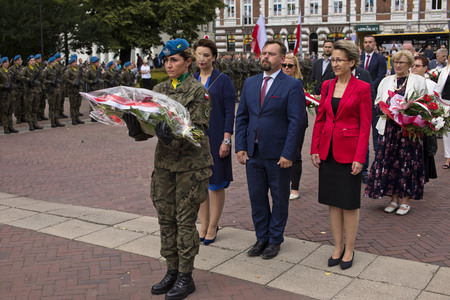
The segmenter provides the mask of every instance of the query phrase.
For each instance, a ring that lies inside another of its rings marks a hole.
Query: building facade
[[[224,0],[226,8],[218,10],[218,17],[215,22],[215,40],[220,52],[232,51],[241,52],[251,52],[252,31],[261,13],[265,18],[265,23],[268,39],[276,39],[287,40],[290,49],[294,49],[298,18],[301,11],[302,18],[302,49],[303,53],[321,52],[323,42],[327,39],[339,40],[343,38],[356,41],[359,45],[366,34],[388,34],[428,32],[448,32],[450,8],[450,0],[297,0]],[[448,45],[448,38],[444,41],[439,41]]]

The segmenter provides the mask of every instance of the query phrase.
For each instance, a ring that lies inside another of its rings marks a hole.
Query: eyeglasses
[[[414,68],[424,67],[424,65],[415,65],[417,64],[413,65],[413,69]]]
[[[284,68],[292,68],[295,66],[292,64],[287,64],[283,63],[282,66]]]
[[[398,64],[401,65],[406,64],[409,62],[399,61],[394,61],[394,64]]]
[[[340,64],[345,61],[350,61],[347,59],[343,59],[339,58],[335,59],[334,58],[330,59],[331,64],[332,63],[335,63]]]

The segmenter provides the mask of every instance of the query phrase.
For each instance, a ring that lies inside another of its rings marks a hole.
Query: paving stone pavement
[[[90,208],[105,209],[155,218],[156,214],[148,196],[155,140],[137,143],[128,138],[124,128],[107,126],[88,122],[84,125],[73,126],[66,120],[64,128],[50,129],[48,122],[42,122],[46,127],[43,131],[28,132],[24,124],[15,126],[22,132],[14,135],[0,135],[0,192],[42,200],[52,205],[69,204]],[[356,249],[362,253],[406,259],[410,261],[429,263],[435,266],[450,266],[450,236],[447,231],[450,227],[449,172],[440,168],[444,161],[443,157],[442,140],[439,140],[439,148],[436,160],[439,177],[426,185],[424,201],[413,201],[411,213],[403,217],[383,213],[383,209],[388,200],[362,199],[361,220]],[[290,213],[285,236],[328,246],[332,244],[327,208],[317,203],[317,172],[309,161],[309,150],[313,119],[311,117],[303,152],[304,159],[301,186],[301,199],[290,202]],[[244,169],[237,162],[233,154],[234,181],[227,191],[226,203],[220,227],[253,230]],[[23,231],[14,235],[19,242],[21,235],[43,240],[47,236],[25,229],[2,227],[0,232],[15,230]],[[83,213],[75,211],[62,212],[60,217]],[[83,102],[82,110],[87,117],[89,107]],[[356,286],[364,287],[365,282],[351,283]],[[82,248],[83,242],[74,242]]]

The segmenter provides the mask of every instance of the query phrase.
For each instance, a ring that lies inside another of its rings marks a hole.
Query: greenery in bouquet
[[[430,70],[427,71],[426,76],[429,79],[437,83],[439,78],[439,76],[442,70],[442,68],[438,67],[437,68]]]
[[[317,83],[317,81],[314,81],[307,86],[307,89],[304,89],[306,102],[306,106],[307,110],[310,114],[314,116],[315,114],[315,108],[318,107],[320,99],[320,95],[318,99],[312,96],[314,91],[314,89]]]

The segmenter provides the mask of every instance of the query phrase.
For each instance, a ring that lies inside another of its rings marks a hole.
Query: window
[[[294,15],[295,13],[295,2],[297,1],[293,0],[287,0],[287,11],[288,15]]]
[[[296,35],[292,33],[290,33],[291,34],[288,34],[287,38],[289,49],[287,50],[294,50],[296,39]]]
[[[311,0],[310,3],[310,14],[318,14],[318,6],[319,8],[318,0]]]
[[[227,51],[232,52],[236,51],[235,50],[235,35],[228,35],[227,38]]]
[[[252,0],[244,0],[244,7],[243,20],[243,25],[252,24]]]
[[[227,17],[234,17],[235,15],[235,0],[225,0],[225,4],[227,7]]]
[[[394,11],[398,12],[400,11],[404,11],[404,0],[394,0]]]
[[[244,36],[244,52],[251,52],[252,35],[247,34],[245,35]]]
[[[441,10],[442,8],[442,0],[432,0],[432,10]]]
[[[341,0],[335,0],[334,3],[334,13],[342,13],[343,11],[343,1]]]
[[[274,34],[273,39],[274,40],[280,40],[281,42],[281,36],[278,32],[277,34]]]
[[[365,10],[363,10],[367,13],[368,12],[374,12],[374,0],[365,0]]]
[[[274,16],[281,16],[282,8],[282,6],[281,1],[283,0],[273,0],[274,4]]]

